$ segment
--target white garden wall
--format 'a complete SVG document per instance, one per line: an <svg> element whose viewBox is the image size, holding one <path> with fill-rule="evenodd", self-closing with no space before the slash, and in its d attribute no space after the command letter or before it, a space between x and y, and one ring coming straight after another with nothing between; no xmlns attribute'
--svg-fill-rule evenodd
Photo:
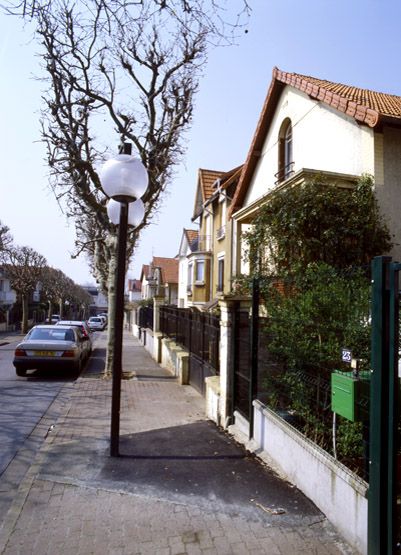
<svg viewBox="0 0 401 555"><path fill-rule="evenodd" d="M343 536L360 554L367 554L367 512L368 508L367 495L367 484L361 479L323 450L307 439L294 428L258 401L254 401L254 433L253 448L260 457L265 456L274 463L290 482L294 484L317 505Z"/></svg>

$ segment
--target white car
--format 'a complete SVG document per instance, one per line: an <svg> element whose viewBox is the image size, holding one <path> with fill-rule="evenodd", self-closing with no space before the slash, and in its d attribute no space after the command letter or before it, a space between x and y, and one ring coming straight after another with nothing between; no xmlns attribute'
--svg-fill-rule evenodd
<svg viewBox="0 0 401 555"><path fill-rule="evenodd" d="M50 321L48 317L45 322L47 324L55 324L60 321L60 315L52 314L50 319Z"/></svg>
<svg viewBox="0 0 401 555"><path fill-rule="evenodd" d="M74 320L61 320L56 323L56 326L74 326L80 329L83 336L87 337L87 341L85 341L84 345L86 349L86 358L90 357L92 350L92 342L90 334L90 330L88 325L86 321Z"/></svg>
<svg viewBox="0 0 401 555"><path fill-rule="evenodd" d="M108 327L107 326L107 317L104 315L98 315L98 317L102 319L104 323L104 328Z"/></svg>
<svg viewBox="0 0 401 555"><path fill-rule="evenodd" d="M105 322L103 318L96 316L94 316L89 318L88 323L89 329L92 331L103 331L105 328Z"/></svg>
<svg viewBox="0 0 401 555"><path fill-rule="evenodd" d="M105 322L106 326L108 322L108 314L106 313L101 313L96 316L101 317L105 320Z"/></svg>

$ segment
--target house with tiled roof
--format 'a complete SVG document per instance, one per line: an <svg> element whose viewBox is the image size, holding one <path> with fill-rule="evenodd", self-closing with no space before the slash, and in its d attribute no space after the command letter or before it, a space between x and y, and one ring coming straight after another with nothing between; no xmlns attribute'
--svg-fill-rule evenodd
<svg viewBox="0 0 401 555"><path fill-rule="evenodd" d="M156 296L164 297L164 303L177 305L178 295L178 258L154 257L149 265L143 265L141 274L142 290L142 299L150 299Z"/></svg>
<svg viewBox="0 0 401 555"><path fill-rule="evenodd" d="M248 271L241 257L241 235L256 215L261 205L268 201L270 194L279 188L296 186L318 174L343 187L352 187L363 173L373 175L379 205L393 237L394 249L390 254L397 259L401 259L401 185L399 177L401 173L401 97L368 90L299 74L286 72L274 68L271 82L230 210L233 220L234 240L233 273Z"/></svg>
<svg viewBox="0 0 401 555"><path fill-rule="evenodd" d="M128 289L129 301L132 302L136 302L140 300L141 300L142 284L140 280L138 279L128 279Z"/></svg>
<svg viewBox="0 0 401 555"><path fill-rule="evenodd" d="M196 236L193 231L190 237L187 232L192 230L184 230L180 247L180 306L207 309L216 303L219 296L229 292L231 287L231 224L227 214L241 173L242 165L227 172L201 169L198 172L198 177L192 221L196 222L199 226Z"/></svg>

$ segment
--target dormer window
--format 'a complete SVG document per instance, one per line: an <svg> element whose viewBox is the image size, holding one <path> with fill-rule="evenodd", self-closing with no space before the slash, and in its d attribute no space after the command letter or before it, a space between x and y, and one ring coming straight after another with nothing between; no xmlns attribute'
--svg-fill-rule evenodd
<svg viewBox="0 0 401 555"><path fill-rule="evenodd" d="M280 129L278 145L279 145L278 167L278 171L276 175L277 179L276 183L279 183L289 178L293 171L293 146L292 129L291 120L287 118L284 121Z"/></svg>

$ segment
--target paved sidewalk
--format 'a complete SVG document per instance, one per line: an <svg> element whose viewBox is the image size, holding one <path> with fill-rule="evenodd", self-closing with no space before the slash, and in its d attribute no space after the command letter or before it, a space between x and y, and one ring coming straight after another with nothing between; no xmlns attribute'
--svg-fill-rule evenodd
<svg viewBox="0 0 401 555"><path fill-rule="evenodd" d="M349 554L353 553L315 506L295 488L283 481L235 442L230 436L205 419L203 398L190 386L180 386L168 371L160 368L134 338L126 333L124 340L124 371L135 373L135 378L122 381L121 438L121 457L109 457L111 382L101 377L106 336L102 334L86 372L75 383L66 385L61 392L68 400L59 419L49 431L40 451L20 486L11 508L0 529L0 553L28 555L102 555L267 554L271 555L314 554Z"/></svg>

